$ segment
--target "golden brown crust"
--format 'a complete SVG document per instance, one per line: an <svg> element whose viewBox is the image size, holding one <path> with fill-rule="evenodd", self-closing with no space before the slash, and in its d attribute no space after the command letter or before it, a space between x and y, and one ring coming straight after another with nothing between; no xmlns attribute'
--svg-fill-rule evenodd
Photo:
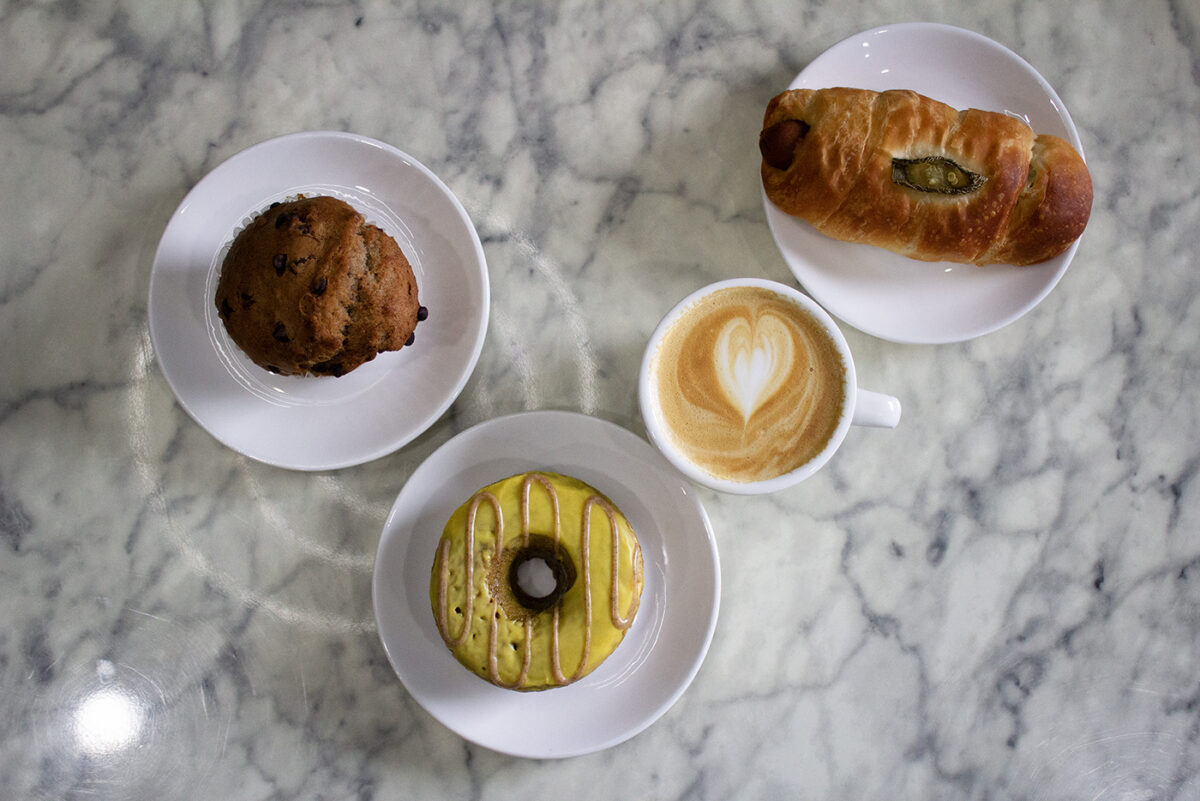
<svg viewBox="0 0 1200 801"><path fill-rule="evenodd" d="M401 349L414 333L420 309L416 281L408 261L395 241L376 226L366 224L362 215L344 201L330 197L312 197L275 205L252 221L236 238L224 261L214 301L231 339L259 366L284 375L343 375L384 351Z"/></svg>
<svg viewBox="0 0 1200 801"><path fill-rule="evenodd" d="M1023 122L1007 115L973 109L962 111L905 89L880 92L848 88L785 91L771 100L765 112L760 145L763 151L762 180L768 198L784 211L807 221L819 231L838 240L873 244L918 260L1026 264L1047 260L1066 249L1082 232L1091 209L1091 181L1081 157L1061 139L1037 135ZM919 160L931 158L945 159L983 179L976 188L957 194L944 194L905 187L893 180L893 159ZM797 138L789 120L801 120L803 135Z"/></svg>
<svg viewBox="0 0 1200 801"><path fill-rule="evenodd" d="M1082 233L1089 217L1093 195L1091 178L1087 167L1068 142L1050 135L1039 135L1035 141L1027 186L1020 196L1010 222L1008 235L990 254L994 261L1015 264L1029 264L1045 260L1067 249Z"/></svg>

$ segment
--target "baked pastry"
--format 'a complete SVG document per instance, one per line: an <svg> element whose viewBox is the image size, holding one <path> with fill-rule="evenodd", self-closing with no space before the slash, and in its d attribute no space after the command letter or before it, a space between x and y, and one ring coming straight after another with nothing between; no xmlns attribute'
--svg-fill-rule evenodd
<svg viewBox="0 0 1200 801"><path fill-rule="evenodd" d="M637 613L644 581L641 549L633 529L614 503L594 488L573 477L542 471L514 475L481 489L454 512L447 523L437 549L431 574L430 597L436 624L445 644L465 667L495 685L514 690L540 690L569 684L589 674L617 648ZM539 567L547 574L540 589L523 575L526 567Z"/></svg>
<svg viewBox="0 0 1200 801"><path fill-rule="evenodd" d="M418 300L418 288L411 266L396 241L338 198L320 196L273 204L238 234L223 262L214 301L229 336L254 363L270 371L286 375L343 375L384 351L393 351L413 342L416 324L428 314Z"/></svg>
<svg viewBox="0 0 1200 801"><path fill-rule="evenodd" d="M1093 184L1083 159L1065 140L1049 135L1037 135L1023 122L1008 115L974 109L961 111L909 90L874 91L847 88L787 90L773 98L766 108L760 140L762 181L767 197L779 208L810 223L817 231L836 239L871 244L919 260L1025 265L1044 261L1066 250L1082 233L1090 214Z"/></svg>

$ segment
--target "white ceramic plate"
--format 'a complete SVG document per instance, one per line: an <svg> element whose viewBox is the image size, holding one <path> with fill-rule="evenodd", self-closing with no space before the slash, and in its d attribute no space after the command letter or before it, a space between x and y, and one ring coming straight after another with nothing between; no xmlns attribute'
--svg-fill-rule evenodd
<svg viewBox="0 0 1200 801"><path fill-rule="evenodd" d="M769 226L783 257L805 290L835 316L865 333L896 342L930 344L963 341L998 330L1033 309L1062 278L1078 247L1078 240L1063 254L1046 262L1029 266L991 265L982 268L971 265L919 262L866 245L844 243L820 235L810 225L779 210L763 196ZM789 88L823 88L845 86L877 90L908 88L958 108L973 107L1010 114L1028 122L1036 132L1058 135L1083 152L1075 126L1057 94L1034 68L1007 48L979 34L940 24L910 23L875 28L841 41L814 60L796 77Z"/></svg>
<svg viewBox="0 0 1200 801"><path fill-rule="evenodd" d="M219 165L192 189L169 220L153 262L149 293L149 324L154 350L167 381L185 410L219 441L251 458L276 466L304 470L332 469L362 463L394 451L427 429L458 396L476 364L486 332L490 293L484 256L478 235L461 204L435 175L407 154L381 142L344 132L308 132L279 137L251 147ZM348 202L397 240L413 267L422 301L431 315L417 327L415 345L382 355L342 377L281 377L255 366L229 339L212 303L220 266L231 241L249 219L271 203L300 195L332 195Z"/></svg>
<svg viewBox="0 0 1200 801"><path fill-rule="evenodd" d="M653 723L678 699L696 674L710 644L717 617L720 585L717 550L708 518L693 489L646 441L611 423L575 413L543 411L498 418L469 429L443 445L416 470L400 492L383 529L373 577L374 607L381 639L395 671L416 701L438 720L465 739L502 753L533 758L567 757L602 750L625 741ZM640 538L646 579L640 609L622 644L597 669L572 685L526 694L497 688L462 667L443 644L430 611L429 583L436 545L448 517L478 489L510 475L533 469L552 470L575 476L605 493L621 508Z"/></svg>

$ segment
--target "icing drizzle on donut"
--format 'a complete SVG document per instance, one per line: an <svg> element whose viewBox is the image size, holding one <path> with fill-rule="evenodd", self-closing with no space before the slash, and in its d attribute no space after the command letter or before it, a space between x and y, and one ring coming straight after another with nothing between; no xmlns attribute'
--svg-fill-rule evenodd
<svg viewBox="0 0 1200 801"><path fill-rule="evenodd" d="M463 616L463 629L457 637L451 637L449 632L448 607L448 583L449 569L448 560L451 542L445 538L441 543L437 557L438 563L441 567L438 586L438 603L436 621L441 635L446 645L453 650L464 643L470 631L470 622L473 613L474 593L468 593L466 607ZM475 522L479 505L485 501L490 502L501 529L503 524L502 510L498 499L489 494L479 493L472 498L468 509L466 531L464 569L466 586L472 586L474 574L474 538Z"/></svg>
<svg viewBox="0 0 1200 801"><path fill-rule="evenodd" d="M561 601L553 605L550 655L553 681L559 685L569 684L583 676L589 662L592 630L592 594L590 544L592 510L598 507L607 517L611 536L610 593L609 618L616 629L624 631L631 625L639 606L643 577L641 548L635 541L630 558L632 563L633 591L629 609L622 615L620 608L619 588L621 551L616 509L607 499L595 492L585 500L582 514L580 552L585 625L580 662L569 677L562 670L559 638ZM452 650L463 644L469 636L474 609L475 526L478 509L484 503L491 504L496 520L496 560L504 551L505 534L503 513L499 499L490 492L480 491L470 500L465 523L464 574L467 598L462 630L455 636L450 631L448 594L450 539L443 539L437 555L438 576L436 622L443 641ZM524 638L521 670L514 680L505 682L500 675L498 660L498 632L501 615L499 599L492 597L489 612L487 668L489 678L494 684L511 689L521 687L527 679L532 660L533 614L524 619ZM530 472L522 481L520 512L521 529L519 535L522 546L528 546L530 539L530 493L535 483L546 492L553 512L553 543L559 545L562 535L561 515L557 490L545 475Z"/></svg>

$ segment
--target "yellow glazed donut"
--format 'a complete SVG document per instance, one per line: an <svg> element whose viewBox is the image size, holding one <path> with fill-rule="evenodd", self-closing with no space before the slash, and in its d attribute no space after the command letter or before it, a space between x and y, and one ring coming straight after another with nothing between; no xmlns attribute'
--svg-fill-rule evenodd
<svg viewBox="0 0 1200 801"><path fill-rule="evenodd" d="M570 684L591 672L619 646L638 609L644 581L641 549L633 529L614 503L597 490L577 479L550 472L531 472L512 476L483 488L453 513L446 525L436 553L431 576L430 595L434 617L445 644L465 667L499 687L520 690L540 690ZM541 586L527 581L529 563L539 563Z"/></svg>

